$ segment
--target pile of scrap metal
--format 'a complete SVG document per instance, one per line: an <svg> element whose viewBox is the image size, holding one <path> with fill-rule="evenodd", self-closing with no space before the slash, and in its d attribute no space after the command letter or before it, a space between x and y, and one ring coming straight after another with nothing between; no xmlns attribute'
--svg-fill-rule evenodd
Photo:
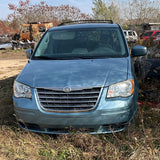
<svg viewBox="0 0 160 160"><path fill-rule="evenodd" d="M21 28L20 33L17 33L13 36L12 41L12 49L21 48L25 48L23 49L30 48L34 48L35 42L38 42L41 37L44 33L45 31L52 27L53 27L53 23L47 22L34 22L30 23L22 24Z"/></svg>
<svg viewBox="0 0 160 160"><path fill-rule="evenodd" d="M12 40L11 42L12 44L12 48L13 50L18 49L24 48L22 49L32 48L33 50L35 43L35 41L31 41L27 40L26 42L18 40Z"/></svg>

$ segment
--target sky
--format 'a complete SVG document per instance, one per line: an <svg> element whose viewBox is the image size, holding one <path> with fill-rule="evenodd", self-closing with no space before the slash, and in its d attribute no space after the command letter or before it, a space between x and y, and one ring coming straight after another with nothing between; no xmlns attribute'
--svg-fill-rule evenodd
<svg viewBox="0 0 160 160"><path fill-rule="evenodd" d="M68 5L74 6L80 9L83 13L90 14L91 14L92 10L91 7L92 9L92 1L94 0L44 0L48 5L57 6L58 6L62 4L70 4ZM13 13L13 11L10 11L8 7L8 4L13 4L18 5L18 4L20 0L0 0L0 18L1 20L5 20L7 18L8 14ZM39 4L40 0L30 0L30 3L33 4ZM24 1L26 0L21 0Z"/></svg>

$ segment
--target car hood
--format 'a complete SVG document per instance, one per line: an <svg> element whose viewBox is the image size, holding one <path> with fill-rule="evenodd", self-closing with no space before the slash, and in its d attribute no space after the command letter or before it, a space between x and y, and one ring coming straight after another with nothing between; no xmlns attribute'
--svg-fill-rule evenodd
<svg viewBox="0 0 160 160"><path fill-rule="evenodd" d="M85 88L96 87L100 87L107 86L114 83L126 80L127 79L128 67L128 59L126 58L110 58L106 59L95 59L73 60L30 60L29 62L22 71L16 80L22 83L30 86L34 88L39 87L47 87L51 88L59 87L57 88L70 87L78 87Z"/></svg>

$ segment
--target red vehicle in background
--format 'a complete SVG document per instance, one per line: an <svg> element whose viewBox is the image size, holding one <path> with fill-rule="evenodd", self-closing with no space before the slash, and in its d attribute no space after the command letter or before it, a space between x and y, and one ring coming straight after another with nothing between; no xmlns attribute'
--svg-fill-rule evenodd
<svg viewBox="0 0 160 160"><path fill-rule="evenodd" d="M146 40L150 40L151 39L156 40L156 38L159 34L160 36L160 30L152 30L144 32L141 36L141 39Z"/></svg>

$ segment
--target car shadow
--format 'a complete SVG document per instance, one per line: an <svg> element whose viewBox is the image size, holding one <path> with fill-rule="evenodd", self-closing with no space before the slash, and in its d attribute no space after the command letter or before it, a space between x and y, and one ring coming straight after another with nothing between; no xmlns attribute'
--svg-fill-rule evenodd
<svg viewBox="0 0 160 160"><path fill-rule="evenodd" d="M140 101L151 102L159 104L160 102L160 79L157 77L148 77L144 79L143 80L139 78L138 80L139 82L139 99Z"/></svg>
<svg viewBox="0 0 160 160"><path fill-rule="evenodd" d="M9 78L8 78L0 80L0 125L17 126L16 117L15 119L14 110L12 97L13 93L13 83L17 75Z"/></svg>

